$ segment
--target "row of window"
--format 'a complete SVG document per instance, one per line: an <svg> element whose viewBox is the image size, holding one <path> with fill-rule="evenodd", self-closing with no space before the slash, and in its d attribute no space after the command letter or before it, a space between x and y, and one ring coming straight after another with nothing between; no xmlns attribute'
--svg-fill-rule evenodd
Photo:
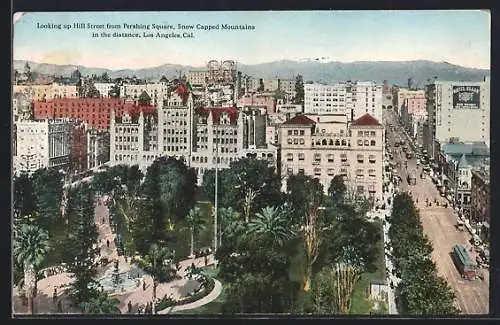
<svg viewBox="0 0 500 325"><path fill-rule="evenodd" d="M138 142L138 137L136 136L115 136L115 141L118 142Z"/></svg>
<svg viewBox="0 0 500 325"><path fill-rule="evenodd" d="M358 131L358 137L375 137L376 135L376 131Z"/></svg>
<svg viewBox="0 0 500 325"><path fill-rule="evenodd" d="M186 135L187 134L187 130L185 129L181 130L175 129L176 130L172 129L165 129L163 130L164 132L162 133L166 134L170 134L174 135L175 133L175 135L182 134Z"/></svg>
<svg viewBox="0 0 500 325"><path fill-rule="evenodd" d="M182 138L176 137L165 137L163 138L164 142L171 143L188 143L188 142L186 137Z"/></svg>
<svg viewBox="0 0 500 325"><path fill-rule="evenodd" d="M317 163L321 163L322 157L321 153L315 153L313 156L313 161ZM334 154L326 154L325 157L327 161L327 162L332 163L334 162ZM369 155L368 159L369 163L374 164L376 163L376 159L375 155ZM297 153L297 157L299 161L304 161L305 159L305 153ZM287 153L286 156L287 161L293 161L294 157L294 153ZM357 162L360 163L364 163L364 155L359 154L361 155L357 155ZM340 157L343 162L347 161L347 155L345 154L341 154Z"/></svg>
<svg viewBox="0 0 500 325"><path fill-rule="evenodd" d="M187 150L187 146L164 146L164 151L174 151L176 152L184 150L184 151Z"/></svg>

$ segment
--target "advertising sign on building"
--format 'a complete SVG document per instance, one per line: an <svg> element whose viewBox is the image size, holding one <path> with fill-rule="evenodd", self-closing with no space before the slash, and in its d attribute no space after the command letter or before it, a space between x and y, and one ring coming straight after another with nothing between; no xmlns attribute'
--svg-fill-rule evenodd
<svg viewBox="0 0 500 325"><path fill-rule="evenodd" d="M480 109L480 86L453 86L453 109Z"/></svg>

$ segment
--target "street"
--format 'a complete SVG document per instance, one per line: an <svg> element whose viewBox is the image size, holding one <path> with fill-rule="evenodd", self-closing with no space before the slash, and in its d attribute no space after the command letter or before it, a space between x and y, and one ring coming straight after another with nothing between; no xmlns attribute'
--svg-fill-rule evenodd
<svg viewBox="0 0 500 325"><path fill-rule="evenodd" d="M455 266L451 255L452 247L457 244L462 244L468 251L472 246L470 242L472 235L466 230L461 231L456 228L458 216L446 199L442 197L432 181L431 177L427 174L424 180L419 177L423 172L421 166L416 166L417 158L406 159L400 147L394 147L394 142L400 138L409 142L397 120L393 111L384 110L384 124L390 123L395 126L398 134L388 131L387 139L393 152L393 163L396 163L398 173L402 179L400 187L401 192L409 190L419 211L424 232L428 237L434 248L432 256L438 270L438 274L444 278L455 292L456 298L456 305L463 314L486 314L489 310L489 271L485 269L480 269L485 279L472 281L464 280ZM407 179L409 172L416 177L416 185L409 185ZM469 252L471 259L475 260L475 252ZM427 206L426 199L433 203L431 207ZM448 207L444 208L443 203L448 203ZM407 169L404 165L407 160ZM438 201L439 207L434 201Z"/></svg>

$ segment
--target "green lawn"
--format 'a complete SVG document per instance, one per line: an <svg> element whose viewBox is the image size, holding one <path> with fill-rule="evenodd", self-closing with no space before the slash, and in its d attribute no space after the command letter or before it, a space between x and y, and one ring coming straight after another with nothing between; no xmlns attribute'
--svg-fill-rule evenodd
<svg viewBox="0 0 500 325"><path fill-rule="evenodd" d="M175 312L175 314L190 315L197 314L204 314L208 315L221 314L222 306L226 299L226 292L223 285L221 293L218 298L211 302L207 304L200 307L194 309ZM220 270L212 267L203 268L209 276L214 277L212 278L217 278L218 272Z"/></svg>
<svg viewBox="0 0 500 325"><path fill-rule="evenodd" d="M376 263L377 268L373 273L366 272L361 275L360 279L354 289L351 298L351 307L349 313L352 314L368 314L373 311L371 302L369 299L370 283L374 280L385 280L385 271L384 248L383 238L378 242L379 250L379 257ZM378 222L382 232L382 223Z"/></svg>

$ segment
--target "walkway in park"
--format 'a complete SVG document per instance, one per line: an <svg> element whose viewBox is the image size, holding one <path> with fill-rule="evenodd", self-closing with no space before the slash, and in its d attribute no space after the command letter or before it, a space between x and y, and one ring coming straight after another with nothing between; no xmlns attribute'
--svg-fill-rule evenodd
<svg viewBox="0 0 500 325"><path fill-rule="evenodd" d="M81 313L75 308L70 306L70 301L65 291L71 281L70 274L66 273L61 273L43 279L38 282L38 293L35 299L35 313L40 314L57 313L57 302L54 302L53 297L54 288L57 287L57 301L61 300L63 313ZM101 250L101 257L106 258L110 261L118 259L120 266L130 266L130 259L126 262L124 256L118 256L114 242L115 235L111 232L111 228L109 222L109 210L101 201L97 201L95 211L95 221L99 231L99 246ZM196 267L201 267L205 266L205 260L203 256L199 258L180 261L181 270L177 274L183 278L166 283L159 284L157 288L157 298L160 299L166 295L176 299L186 295L199 287L198 281L186 279L186 269L194 263ZM145 291L141 285L131 291L115 295L120 301L119 307L122 314L128 313L128 304L130 300L132 305L132 309L131 313L135 314L140 306L152 301L152 279L149 275L145 275L143 279L146 284ZM215 288L205 297L195 302L180 306L169 308L160 313L163 314L174 312L178 310L185 310L197 308L214 300L220 295L222 286L219 281L215 280ZM25 313L27 307L22 304L18 293L16 289L13 290L13 308L15 312L20 314ZM105 270L113 267L113 262L105 267L98 268L99 277L103 275ZM213 255L209 255L207 261L207 266L214 264Z"/></svg>

